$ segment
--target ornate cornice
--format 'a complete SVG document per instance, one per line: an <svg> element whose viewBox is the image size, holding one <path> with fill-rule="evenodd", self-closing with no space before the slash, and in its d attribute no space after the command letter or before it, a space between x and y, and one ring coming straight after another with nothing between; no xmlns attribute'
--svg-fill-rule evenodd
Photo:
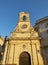
<svg viewBox="0 0 48 65"><path fill-rule="evenodd" d="M41 37L37 37L29 38L25 37L27 38L21 38L17 37L15 38L11 38L8 40L39 40L37 39L41 40Z"/></svg>

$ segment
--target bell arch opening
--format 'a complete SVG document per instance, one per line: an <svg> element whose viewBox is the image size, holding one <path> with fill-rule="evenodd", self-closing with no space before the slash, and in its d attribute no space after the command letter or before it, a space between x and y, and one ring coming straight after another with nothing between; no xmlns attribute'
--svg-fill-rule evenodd
<svg viewBox="0 0 48 65"><path fill-rule="evenodd" d="M22 52L19 57L19 65L31 65L31 59L30 54L26 52Z"/></svg>

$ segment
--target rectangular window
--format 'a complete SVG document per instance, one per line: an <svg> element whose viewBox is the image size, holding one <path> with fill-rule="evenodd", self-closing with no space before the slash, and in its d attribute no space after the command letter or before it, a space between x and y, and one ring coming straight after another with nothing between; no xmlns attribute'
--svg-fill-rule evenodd
<svg viewBox="0 0 48 65"><path fill-rule="evenodd" d="M48 23L46 23L46 28L48 28Z"/></svg>
<svg viewBox="0 0 48 65"><path fill-rule="evenodd" d="M48 29L47 32L48 34Z"/></svg>
<svg viewBox="0 0 48 65"><path fill-rule="evenodd" d="M45 56L48 63L48 47L47 47L43 50L45 50Z"/></svg>
<svg viewBox="0 0 48 65"><path fill-rule="evenodd" d="M41 46L41 50L42 56L46 64L47 63L48 65L48 45L44 46Z"/></svg>

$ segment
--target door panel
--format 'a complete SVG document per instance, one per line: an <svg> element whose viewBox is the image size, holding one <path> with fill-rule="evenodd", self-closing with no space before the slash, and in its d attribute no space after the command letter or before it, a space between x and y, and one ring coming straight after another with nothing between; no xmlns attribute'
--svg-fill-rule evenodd
<svg viewBox="0 0 48 65"><path fill-rule="evenodd" d="M31 65L30 55L28 53L24 52L20 54L19 61L19 65Z"/></svg>

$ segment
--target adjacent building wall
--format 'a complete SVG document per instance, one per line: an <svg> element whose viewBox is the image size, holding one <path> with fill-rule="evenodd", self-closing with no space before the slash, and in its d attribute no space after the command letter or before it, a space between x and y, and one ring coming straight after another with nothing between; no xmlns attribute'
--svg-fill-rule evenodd
<svg viewBox="0 0 48 65"><path fill-rule="evenodd" d="M37 21L36 22L36 23L34 27L36 31L38 31L39 36L42 38L41 41L41 46L42 50L41 48L43 55L43 57L45 61L45 63L48 63L48 17L45 17Z"/></svg>

